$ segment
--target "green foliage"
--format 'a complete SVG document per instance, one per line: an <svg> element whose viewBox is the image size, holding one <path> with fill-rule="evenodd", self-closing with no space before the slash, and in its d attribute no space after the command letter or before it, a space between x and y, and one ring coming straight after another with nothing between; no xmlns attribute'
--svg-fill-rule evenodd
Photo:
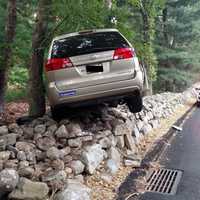
<svg viewBox="0 0 200 200"><path fill-rule="evenodd" d="M26 68L22 67L15 67L11 68L9 75L8 87L5 98L7 102L16 101L23 99L27 99L27 95L28 93L27 89L28 77L28 71Z"/></svg>
<svg viewBox="0 0 200 200"><path fill-rule="evenodd" d="M15 86L17 88L25 88L27 84L28 80L28 72L26 68L19 67L15 67L10 70L9 79L9 85L11 86Z"/></svg>
<svg viewBox="0 0 200 200"><path fill-rule="evenodd" d="M187 1L179 0L175 1L171 0L167 0L165 8L165 18L158 18L156 23L157 27L156 38L157 38L155 47L160 69L158 75L158 80L154 85L160 85L161 78L162 79L170 83L175 80L173 89L174 88L179 91L179 90L184 88L183 85L187 86L189 82L190 84L194 80L195 74L199 68L200 64L199 53L200 47L199 43L200 35L200 21L198 17L197 17L200 12L200 3L197 1ZM172 88L167 85L159 86L168 90ZM172 77L172 72L178 72ZM173 70L170 68L174 68Z"/></svg>
<svg viewBox="0 0 200 200"><path fill-rule="evenodd" d="M16 101L27 100L27 90L26 88L23 88L19 89L8 89L6 93L5 98L6 102L11 102Z"/></svg>
<svg viewBox="0 0 200 200"><path fill-rule="evenodd" d="M104 28L107 20L108 20L108 8L106 8L105 4L102 3L102 1L96 0L83 0L85 1L79 0L75 1L67 0L54 0L54 11L57 17L56 22L56 24L62 23L58 30L56 30L56 34L60 34L78 31L81 30L99 28Z"/></svg>
<svg viewBox="0 0 200 200"><path fill-rule="evenodd" d="M181 70L174 68L159 68L158 71L158 78L156 82L154 82L154 87L156 92L163 92L167 91L180 92L182 91L191 85L194 77L191 74Z"/></svg>

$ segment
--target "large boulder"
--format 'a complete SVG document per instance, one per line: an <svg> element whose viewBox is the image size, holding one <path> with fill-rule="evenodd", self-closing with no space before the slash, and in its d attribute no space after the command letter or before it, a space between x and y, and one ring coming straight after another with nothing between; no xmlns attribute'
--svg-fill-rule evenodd
<svg viewBox="0 0 200 200"><path fill-rule="evenodd" d="M54 200L90 200L90 189L81 183L75 180L69 180L67 186L64 190L60 192L55 196Z"/></svg>
<svg viewBox="0 0 200 200"><path fill-rule="evenodd" d="M30 151L34 151L36 147L35 146L33 143L25 142L17 142L16 145L17 150L20 151L29 152Z"/></svg>
<svg viewBox="0 0 200 200"><path fill-rule="evenodd" d="M66 125L61 125L55 133L55 135L59 138L69 138L69 134L65 126Z"/></svg>
<svg viewBox="0 0 200 200"><path fill-rule="evenodd" d="M75 160L71 162L70 166L75 174L75 175L79 175L79 174L83 173L85 166L80 160Z"/></svg>
<svg viewBox="0 0 200 200"><path fill-rule="evenodd" d="M83 152L82 153L81 157L82 161L86 166L86 170L89 174L93 174L95 170L100 164L104 159L105 153L105 151L103 150L101 145L99 144L95 144L91 146L87 146Z"/></svg>
<svg viewBox="0 0 200 200"><path fill-rule="evenodd" d="M109 160L108 158L106 165L107 164L108 171L112 174L115 174L118 170L120 166L121 160L121 156L117 149L113 147L112 146L108 152L108 156Z"/></svg>
<svg viewBox="0 0 200 200"><path fill-rule="evenodd" d="M47 196L49 192L49 189L46 183L38 182L34 182L29 180L25 178L20 178L19 184L18 184L16 189L11 192L9 196L9 199L22 200L44 200Z"/></svg>
<svg viewBox="0 0 200 200"><path fill-rule="evenodd" d="M58 148L54 147L52 147L48 149L46 153L47 157L51 160L55 160L60 158L62 153L61 152Z"/></svg>
<svg viewBox="0 0 200 200"><path fill-rule="evenodd" d="M19 176L16 170L12 169L4 169L4 170L0 172L0 197L5 194L10 192L15 189L15 188L17 185L19 181Z"/></svg>
<svg viewBox="0 0 200 200"><path fill-rule="evenodd" d="M0 126L0 135L3 135L8 134L8 127L6 126Z"/></svg>
<svg viewBox="0 0 200 200"><path fill-rule="evenodd" d="M35 125L34 131L35 133L40 134L41 134L41 135L45 133L46 129L46 125L45 124L41 124L36 126Z"/></svg>

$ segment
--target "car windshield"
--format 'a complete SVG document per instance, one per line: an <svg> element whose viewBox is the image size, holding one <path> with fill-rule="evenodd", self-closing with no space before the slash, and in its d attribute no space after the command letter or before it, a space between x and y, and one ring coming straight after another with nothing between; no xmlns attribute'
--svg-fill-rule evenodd
<svg viewBox="0 0 200 200"><path fill-rule="evenodd" d="M86 54L89 53L93 53L101 51L113 50L117 48L124 47L129 47L129 45L125 39L117 32L100 32L98 33L93 33L75 36L69 37L55 41L53 45L51 57L54 58L62 58L69 57Z"/></svg>

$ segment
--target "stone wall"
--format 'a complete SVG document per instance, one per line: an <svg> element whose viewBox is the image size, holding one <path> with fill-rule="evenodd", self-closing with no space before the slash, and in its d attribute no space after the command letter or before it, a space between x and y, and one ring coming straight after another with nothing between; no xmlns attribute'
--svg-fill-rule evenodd
<svg viewBox="0 0 200 200"><path fill-rule="evenodd" d="M185 94L164 93L144 98L144 108L142 112L133 115L128 109L126 105L121 105L116 108L112 108L104 106L99 106L94 109L88 110L82 110L75 116L63 120L58 123L53 120L47 115L41 118L36 119L32 123L21 126L14 124L0 127L0 199L6 199L8 194L8 199L24 199L43 200L50 195L59 190L53 199L58 200L71 200L76 199L85 200L89 200L90 189L84 185L84 175L87 174L93 175L103 162L106 174L102 175L102 179L107 179L116 173L121 164L139 167L141 159L138 153L138 145L141 139L145 137L153 128L159 128L161 118L167 118L175 112L177 108L183 105Z"/></svg>

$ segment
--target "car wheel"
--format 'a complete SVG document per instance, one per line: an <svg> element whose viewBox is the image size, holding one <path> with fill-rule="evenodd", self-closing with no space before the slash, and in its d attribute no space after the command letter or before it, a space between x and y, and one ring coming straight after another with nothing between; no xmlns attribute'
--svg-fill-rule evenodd
<svg viewBox="0 0 200 200"><path fill-rule="evenodd" d="M130 111L133 113L137 113L141 111L143 107L143 102L142 98L140 94L134 96L128 97L126 101Z"/></svg>
<svg viewBox="0 0 200 200"><path fill-rule="evenodd" d="M111 107L117 108L116 107L118 106L119 102L120 101L112 101L111 103L110 101L108 105Z"/></svg>

